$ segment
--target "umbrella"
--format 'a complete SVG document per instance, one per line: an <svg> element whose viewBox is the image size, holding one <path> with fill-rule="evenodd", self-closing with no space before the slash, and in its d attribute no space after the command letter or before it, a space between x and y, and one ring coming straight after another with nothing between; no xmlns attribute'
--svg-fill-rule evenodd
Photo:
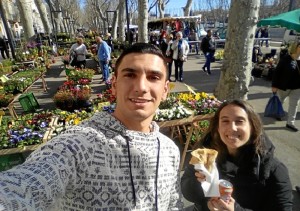
<svg viewBox="0 0 300 211"><path fill-rule="evenodd" d="M300 32L300 9L297 9L292 11L284 13L274 16L264 19L260 20L258 24L258 26L277 26L286 27L286 28L291 30L295 30L298 32Z"/></svg>

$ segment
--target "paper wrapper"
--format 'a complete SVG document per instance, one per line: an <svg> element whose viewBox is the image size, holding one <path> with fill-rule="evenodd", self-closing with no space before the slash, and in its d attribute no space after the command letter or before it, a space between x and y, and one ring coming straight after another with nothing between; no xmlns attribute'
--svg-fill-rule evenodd
<svg viewBox="0 0 300 211"><path fill-rule="evenodd" d="M215 163L213 163L213 167L211 172L208 171L204 165L205 164L194 164L194 166L195 170L199 171L200 170L206 177L206 181L202 182L201 183L201 184L205 197L220 197L219 188L219 174Z"/></svg>

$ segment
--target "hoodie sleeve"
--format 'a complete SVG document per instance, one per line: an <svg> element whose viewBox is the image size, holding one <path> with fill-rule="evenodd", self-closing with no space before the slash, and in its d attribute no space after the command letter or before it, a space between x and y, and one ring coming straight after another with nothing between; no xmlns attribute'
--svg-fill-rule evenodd
<svg viewBox="0 0 300 211"><path fill-rule="evenodd" d="M15 167L10 170L0 173L0 210L43 210L53 205L59 196L64 194L68 185L73 186L80 178L78 172L88 168L89 159L83 159L86 152L82 150L81 142L88 136L92 139L91 135L84 132L77 132L76 137L71 133L58 136L31 154L25 163Z"/></svg>

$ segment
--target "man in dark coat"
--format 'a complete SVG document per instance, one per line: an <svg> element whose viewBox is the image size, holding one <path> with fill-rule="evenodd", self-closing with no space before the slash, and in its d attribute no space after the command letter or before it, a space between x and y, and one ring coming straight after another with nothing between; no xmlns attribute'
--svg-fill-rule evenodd
<svg viewBox="0 0 300 211"><path fill-rule="evenodd" d="M1 54L3 59L10 58L8 48L6 41L4 37L0 37L0 46ZM5 55L6 53L6 57Z"/></svg>
<svg viewBox="0 0 300 211"><path fill-rule="evenodd" d="M202 69L205 73L206 71L208 75L211 75L210 66L211 63L214 56L215 50L215 45L212 38L212 34L211 30L208 30L207 32L207 36L202 39L201 44L201 49L205 55L206 61ZM207 69L207 70L205 69L206 67Z"/></svg>

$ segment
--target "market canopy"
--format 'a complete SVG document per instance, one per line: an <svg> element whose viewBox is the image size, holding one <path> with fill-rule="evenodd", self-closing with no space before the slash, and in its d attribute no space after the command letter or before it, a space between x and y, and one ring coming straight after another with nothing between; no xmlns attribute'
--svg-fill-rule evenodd
<svg viewBox="0 0 300 211"><path fill-rule="evenodd" d="M258 24L258 26L277 26L286 27L286 28L291 30L295 30L298 32L300 32L300 9L299 9L284 13L274 16L264 19L260 20Z"/></svg>

